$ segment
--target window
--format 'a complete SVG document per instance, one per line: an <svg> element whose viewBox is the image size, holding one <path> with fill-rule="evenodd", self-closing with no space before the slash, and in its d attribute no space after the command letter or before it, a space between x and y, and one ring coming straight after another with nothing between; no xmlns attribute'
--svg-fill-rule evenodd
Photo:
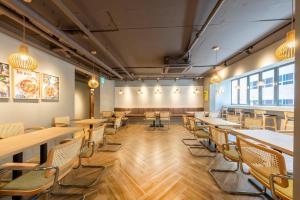
<svg viewBox="0 0 300 200"><path fill-rule="evenodd" d="M232 104L249 105L269 105L290 106L294 106L295 74L295 62L283 65L268 70L255 73L248 76L233 80L232 80L231 84L232 94Z"/></svg>
<svg viewBox="0 0 300 200"><path fill-rule="evenodd" d="M279 68L278 73L278 104L287 106L288 105L294 105L294 65L291 64L291 65L284 66Z"/></svg>
<svg viewBox="0 0 300 200"><path fill-rule="evenodd" d="M240 91L239 95L240 99L239 97L239 104L247 104L248 98L248 90L247 92L248 86L248 78L246 77L239 79L239 93Z"/></svg>
<svg viewBox="0 0 300 200"><path fill-rule="evenodd" d="M271 70L267 70L269 71L262 72L262 80L263 84L262 89L262 105L273 105L274 103L274 72L275 70L273 69Z"/></svg>
<svg viewBox="0 0 300 200"><path fill-rule="evenodd" d="M259 103L259 88L258 84L259 80L259 74L257 74L249 76L249 97L250 105L258 105Z"/></svg>
<svg viewBox="0 0 300 200"><path fill-rule="evenodd" d="M238 80L233 80L231 84L231 92L232 90L231 103L234 104L238 104Z"/></svg>

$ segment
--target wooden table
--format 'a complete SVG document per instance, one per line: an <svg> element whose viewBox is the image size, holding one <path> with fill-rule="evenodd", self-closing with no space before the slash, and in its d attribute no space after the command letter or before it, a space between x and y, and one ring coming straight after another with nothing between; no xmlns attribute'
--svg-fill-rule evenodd
<svg viewBox="0 0 300 200"><path fill-rule="evenodd" d="M240 127L240 124L233 122L227 121L221 118L204 117L200 117L202 118L195 118L206 124L211 125L217 127L221 127L219 126L226 127Z"/></svg>
<svg viewBox="0 0 300 200"><path fill-rule="evenodd" d="M236 129L232 129L232 134L241 136L247 138L271 147L272 148L280 151L291 156L293 156L293 143L294 139L293 136L280 133L268 130L254 130Z"/></svg>
<svg viewBox="0 0 300 200"><path fill-rule="evenodd" d="M49 128L32 132L11 137L0 140L0 160L4 159L10 156L13 156L13 162L23 162L23 151L24 151L35 146L40 145L40 165L47 161L47 142L63 136L65 136L81 130L81 128L77 127L52 127L54 128ZM23 171L15 170L13 172L13 177L14 179L21 175ZM20 197L13 197L13 199L20 199Z"/></svg>
<svg viewBox="0 0 300 200"><path fill-rule="evenodd" d="M91 129L95 126L93 125L98 125L103 123L107 121L108 120L103 118L101 119L85 119L73 122L76 124L85 125L89 125L90 129Z"/></svg>

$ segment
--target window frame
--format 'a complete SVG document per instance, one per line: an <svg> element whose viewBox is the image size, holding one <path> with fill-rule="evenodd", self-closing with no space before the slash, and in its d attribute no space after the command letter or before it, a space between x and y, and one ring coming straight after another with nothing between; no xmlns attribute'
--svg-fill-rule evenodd
<svg viewBox="0 0 300 200"><path fill-rule="evenodd" d="M293 80L294 88L294 93L295 91L295 60L291 62L285 63L271 68L260 70L262 71L255 72L247 75L232 79L231 82L231 105L240 105L259 106L294 106L295 102L295 98L293 101L294 104L289 104L285 105L283 104L279 104L279 69L286 66L290 65L294 66ZM265 105L262 104L262 92L263 88L262 86L258 86L258 104L256 105L250 105L250 76L257 75L258 73L258 82L264 81L262 79L262 74L265 72L270 71L274 69L274 86L273 84L274 95L273 104L269 104ZM241 104L240 101L240 79L246 78L244 77L247 77L247 103L245 104ZM232 83L233 81L237 81L238 85L237 98L237 104L233 104L232 101Z"/></svg>

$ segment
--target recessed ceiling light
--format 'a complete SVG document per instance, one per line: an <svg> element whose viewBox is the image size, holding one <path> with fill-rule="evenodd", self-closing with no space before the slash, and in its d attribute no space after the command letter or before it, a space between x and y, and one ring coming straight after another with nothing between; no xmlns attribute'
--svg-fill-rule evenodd
<svg viewBox="0 0 300 200"><path fill-rule="evenodd" d="M97 53L97 51L96 50L92 50L91 53L91 54L96 55Z"/></svg>
<svg viewBox="0 0 300 200"><path fill-rule="evenodd" d="M177 80L179 80L179 77L174 78Z"/></svg>
<svg viewBox="0 0 300 200"><path fill-rule="evenodd" d="M31 3L33 1L31 0L22 0L26 3Z"/></svg>
<svg viewBox="0 0 300 200"><path fill-rule="evenodd" d="M140 81L143 79L139 78L137 79Z"/></svg>
<svg viewBox="0 0 300 200"><path fill-rule="evenodd" d="M212 50L217 51L221 50L220 49L220 47L218 46L214 46L213 45Z"/></svg>

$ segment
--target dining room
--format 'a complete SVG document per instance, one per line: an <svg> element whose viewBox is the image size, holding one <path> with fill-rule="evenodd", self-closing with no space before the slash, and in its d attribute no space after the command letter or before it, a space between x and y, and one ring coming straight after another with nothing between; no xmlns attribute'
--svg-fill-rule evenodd
<svg viewBox="0 0 300 200"><path fill-rule="evenodd" d="M88 199L171 200L175 199L204 200L224 199L229 200L285 200L300 199L300 150L300 137L298 133L300 129L300 91L300 65L299 61L300 4L294 0L167 0L163 1L131 0L89 0L0 0L0 200L41 199Z"/></svg>

